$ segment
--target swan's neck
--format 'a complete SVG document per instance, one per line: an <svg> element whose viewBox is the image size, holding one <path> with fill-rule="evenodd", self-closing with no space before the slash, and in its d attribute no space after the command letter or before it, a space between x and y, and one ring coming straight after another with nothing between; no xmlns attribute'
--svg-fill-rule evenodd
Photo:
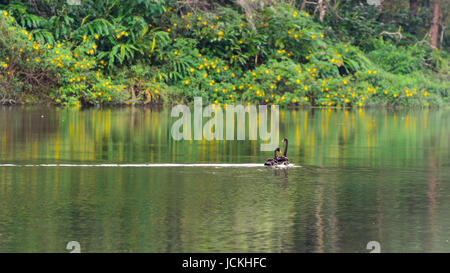
<svg viewBox="0 0 450 273"><path fill-rule="evenodd" d="M284 151L283 155L286 157L287 156L288 142L286 139Z"/></svg>

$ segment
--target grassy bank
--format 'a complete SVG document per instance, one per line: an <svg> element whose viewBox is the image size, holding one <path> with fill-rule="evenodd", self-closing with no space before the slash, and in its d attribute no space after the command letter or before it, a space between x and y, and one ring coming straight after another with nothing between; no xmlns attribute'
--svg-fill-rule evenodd
<svg viewBox="0 0 450 273"><path fill-rule="evenodd" d="M203 101L221 105L241 103L276 104L284 106L303 105L331 107L379 105L394 106L431 106L448 105L448 53L446 49L433 49L427 44L403 34L401 39L390 31L396 24L386 24L381 17L368 13L365 22L351 16L355 11L341 12L341 20L330 16L322 23L308 9L301 11L293 4L272 4L248 11L242 6L231 4L217 5L213 8L193 9L173 3L157 4L152 1L107 1L100 7L86 0L89 5L69 6L63 2L45 11L16 3L4 5L0 19L0 103L52 103L70 106L91 105L167 103L191 102L195 96L201 96ZM377 33L364 37L364 27L375 28L371 24L380 28ZM364 6L365 10L375 12L374 7Z"/></svg>

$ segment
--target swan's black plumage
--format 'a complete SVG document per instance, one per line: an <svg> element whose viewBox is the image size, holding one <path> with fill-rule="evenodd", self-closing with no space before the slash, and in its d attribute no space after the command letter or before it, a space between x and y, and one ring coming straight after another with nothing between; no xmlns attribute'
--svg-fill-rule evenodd
<svg viewBox="0 0 450 273"><path fill-rule="evenodd" d="M283 155L284 156L278 156L277 158L277 162L280 163L278 164L289 165L289 161L287 157L288 142L287 138L284 138L283 141L285 144Z"/></svg>
<svg viewBox="0 0 450 273"><path fill-rule="evenodd" d="M278 146L274 151L274 157L272 158L267 159L264 164L266 166L274 166L278 165L277 157L278 158L277 152L280 152L280 148Z"/></svg>

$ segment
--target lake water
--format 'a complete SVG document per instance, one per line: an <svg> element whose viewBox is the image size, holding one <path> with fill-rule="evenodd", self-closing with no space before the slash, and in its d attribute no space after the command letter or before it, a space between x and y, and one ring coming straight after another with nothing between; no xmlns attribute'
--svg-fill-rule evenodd
<svg viewBox="0 0 450 273"><path fill-rule="evenodd" d="M171 136L171 126L176 119L170 117L170 109L140 108L94 109L77 110L39 107L0 107L0 252L69 252L65 246L70 241L79 241L82 252L370 252L366 248L368 241L379 241L382 252L450 252L450 110L388 110L384 109L352 110L304 109L280 111L280 140L286 136L289 140L288 158L298 167L285 169L264 168L261 163L273 153L260 151L260 141L174 141ZM261 164L261 166L232 165L192 166L144 165L146 164ZM100 164L125 164L115 166Z"/></svg>

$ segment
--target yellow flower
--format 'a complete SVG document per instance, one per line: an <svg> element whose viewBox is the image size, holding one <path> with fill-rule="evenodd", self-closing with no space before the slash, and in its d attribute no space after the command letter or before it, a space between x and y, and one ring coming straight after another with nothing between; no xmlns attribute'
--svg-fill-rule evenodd
<svg viewBox="0 0 450 273"><path fill-rule="evenodd" d="M185 83L185 85L188 85L189 84L189 80L186 80Z"/></svg>
<svg viewBox="0 0 450 273"><path fill-rule="evenodd" d="M425 93L423 94L425 97L429 95L428 94L427 92L423 92Z"/></svg>
<svg viewBox="0 0 450 273"><path fill-rule="evenodd" d="M96 34L94 36L95 39L98 39L100 37L98 36L100 35Z"/></svg>
<svg viewBox="0 0 450 273"><path fill-rule="evenodd" d="M223 35L223 31L219 31L218 34L219 36Z"/></svg>

